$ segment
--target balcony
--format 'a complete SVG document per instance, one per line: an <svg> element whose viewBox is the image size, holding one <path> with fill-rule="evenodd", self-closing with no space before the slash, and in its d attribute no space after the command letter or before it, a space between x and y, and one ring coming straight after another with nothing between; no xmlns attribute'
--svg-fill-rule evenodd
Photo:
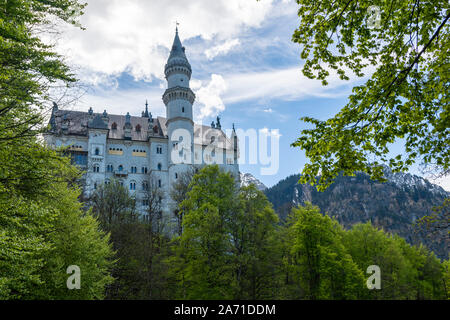
<svg viewBox="0 0 450 320"><path fill-rule="evenodd" d="M126 177L128 175L128 171L126 170L114 170L114 175L120 177Z"/></svg>

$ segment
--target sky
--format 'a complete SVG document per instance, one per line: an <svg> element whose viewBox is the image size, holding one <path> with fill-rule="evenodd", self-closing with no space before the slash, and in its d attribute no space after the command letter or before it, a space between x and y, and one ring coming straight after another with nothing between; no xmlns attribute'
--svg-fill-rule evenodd
<svg viewBox="0 0 450 320"><path fill-rule="evenodd" d="M194 106L194 122L209 125L219 114L223 129L231 128L234 122L236 128L262 130L274 133L279 139L279 170L273 175L261 175L261 163L240 165L241 171L252 174L266 185L271 186L291 174L300 173L306 159L302 151L290 146L306 126L298 119L306 115L325 120L337 113L345 104L353 86L363 82L366 78L350 77L350 81L342 81L332 74L326 87L322 86L320 81L308 79L301 73L300 47L291 41L292 34L299 24L297 13L298 6L294 0L149 0L88 0L88 5L80 21L85 30L64 26L62 35L55 39L50 39L72 67L87 91L71 108L77 110L87 111L91 106L96 113L106 109L109 114L123 114L140 115L147 99L153 117L166 115L162 95L167 86L163 71L172 45L177 21L179 34L192 68L191 89L197 94ZM436 181L450 191L450 181Z"/></svg>

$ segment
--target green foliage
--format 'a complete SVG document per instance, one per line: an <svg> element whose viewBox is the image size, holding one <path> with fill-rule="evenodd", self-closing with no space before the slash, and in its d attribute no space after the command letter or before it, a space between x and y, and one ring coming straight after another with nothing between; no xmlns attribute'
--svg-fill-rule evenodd
<svg viewBox="0 0 450 320"><path fill-rule="evenodd" d="M301 118L313 127L303 130L300 137L291 145L302 148L309 159L302 172L301 182L316 183L316 177L320 174L318 189L323 190L330 185L338 174L353 175L356 170L366 172L374 179L383 180L382 163L388 164L395 172L405 170L419 159L426 165L432 165L445 174L449 169L450 150L449 125L450 108L449 97L449 74L448 69L450 53L449 25L450 11L447 0L425 2L412 0L390 1L356 1L350 0L339 2L329 0L318 3L305 0L298 0L300 25L291 38L302 47L301 58L306 60L302 73L309 78L321 80L325 86L331 71L335 71L341 80L348 80L352 73L359 77L373 69L370 79L362 85L354 87L348 103L336 116L324 121L308 117ZM395 156L389 154L389 146L399 139L405 142L405 151ZM369 23L374 17L368 8L374 5L379 7L381 20L378 26Z"/></svg>
<svg viewBox="0 0 450 320"><path fill-rule="evenodd" d="M362 273L343 244L344 231L336 221L327 216L320 213L319 208L307 203L305 207L293 208L288 220L286 231L287 235L286 245L287 249L287 257L285 257L287 273L287 298L294 299L356 299L363 290L364 280Z"/></svg>
<svg viewBox="0 0 450 320"><path fill-rule="evenodd" d="M382 280L381 284L382 290L365 290L362 298L369 299L443 299L444 289L442 284L443 272L442 267L439 260L423 246L417 247L408 245L405 240L397 236L391 236L367 223L356 225L344 235L344 242L354 260L362 270L366 270L369 265L377 265L380 267Z"/></svg>
<svg viewBox="0 0 450 320"><path fill-rule="evenodd" d="M168 259L176 289L176 297L184 299L265 299L273 297L273 293L277 286L277 260L279 245L277 229L277 217L264 194L253 186L239 189L233 176L220 170L218 166L207 166L192 178L187 197L179 206L184 218L181 236L174 240L173 248L175 255Z"/></svg>
<svg viewBox="0 0 450 320"><path fill-rule="evenodd" d="M11 183L0 183L0 219L1 223L0 234L0 266L2 271L0 275L1 299L97 299L103 297L105 285L111 282L110 271L112 251L108 243L108 237L99 231L98 222L88 213L84 213L78 200L79 190L68 184L77 177L75 168L71 167L67 159L62 158L54 151L40 147L36 143L33 148L23 150L23 155L27 154L29 162L21 163L21 169L33 175L39 172L43 179L24 181L18 180ZM78 265L82 272L81 290L68 290L66 284L68 276L65 271L69 265ZM46 155L46 161L36 161L35 156L38 160ZM0 150L0 157L5 154ZM32 188L39 185L39 189Z"/></svg>
<svg viewBox="0 0 450 320"><path fill-rule="evenodd" d="M239 194L239 209L231 222L231 230L235 271L235 275L238 286L238 290L234 298L239 299L269 299L274 297L274 293L280 285L278 273L279 269L277 262L281 261L280 249L281 245L279 237L278 219L265 195L253 185L241 188Z"/></svg>
<svg viewBox="0 0 450 320"><path fill-rule="evenodd" d="M167 267L162 261L167 257L169 241L162 228L156 227L162 225L158 219L162 218L159 205L160 189L153 183L149 183L149 189L145 192L150 204L146 213L151 219L143 219L135 211L135 200L125 187L121 185L119 181L112 179L109 184L99 185L90 198L89 203L103 230L110 233L112 245L115 252L116 262L112 269L112 275L115 281L108 286L106 293L106 299L166 299L170 297L169 288L167 281Z"/></svg>
<svg viewBox="0 0 450 320"><path fill-rule="evenodd" d="M97 186L97 190L92 194L89 200L89 204L92 208L92 211L101 223L104 229L110 231L114 223L124 221L130 221L137 217L137 214L135 210L135 199L131 196L126 188L116 179L112 179L109 184L101 184Z"/></svg>
<svg viewBox="0 0 450 320"><path fill-rule="evenodd" d="M0 3L0 121L0 299L99 299L103 297L105 286L112 280L109 274L112 253L107 235L99 231L99 225L89 212L84 213L78 200L80 193L75 184L79 176L78 170L57 152L43 146L39 135L45 127L43 123L46 108L51 105L49 98L52 86L71 86L75 81L63 59L52 51L52 47L42 43L38 35L51 29L55 18L74 25L84 5L72 0L43 1L39 0L7 0ZM81 269L81 290L69 290L65 283L69 276L66 272L68 265L78 265Z"/></svg>
<svg viewBox="0 0 450 320"><path fill-rule="evenodd" d="M237 210L238 191L233 177L229 174L220 171L218 166L207 166L194 176L191 183L191 190L188 194L188 198L180 204L180 209L184 210L183 217L183 232L179 240L179 244L176 248L176 259L173 264L177 270L181 270L182 274L175 275L180 283L180 298L189 299L231 299L236 288L237 284L233 274L233 258L231 254L232 249L230 223Z"/></svg>
<svg viewBox="0 0 450 320"><path fill-rule="evenodd" d="M40 299L104 299L105 287L114 280L109 274L113 264L113 252L109 243L109 235L99 231L99 223L89 212L85 213L81 210L81 204L77 200L80 192L76 189L69 189L65 186L61 185L52 190L52 201L51 206L53 210L57 210L59 214L54 224L54 231L48 234L48 241L53 245L45 259L46 264L42 272L42 279L44 283L33 289L33 297ZM80 267L81 275L81 285L80 290L68 290L66 284L68 276L66 270L69 265L76 265Z"/></svg>

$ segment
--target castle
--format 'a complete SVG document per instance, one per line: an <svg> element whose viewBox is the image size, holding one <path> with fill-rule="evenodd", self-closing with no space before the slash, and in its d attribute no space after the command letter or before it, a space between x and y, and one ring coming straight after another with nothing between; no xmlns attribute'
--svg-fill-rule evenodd
<svg viewBox="0 0 450 320"><path fill-rule="evenodd" d="M135 198L137 210L145 217L148 212L148 193L149 183L163 191L162 204L163 211L169 213L176 209L170 197L170 190L181 174L189 170L197 170L207 164L218 164L221 169L231 173L239 180L238 151L238 143L234 125L229 138L222 129L219 118L209 126L195 124L193 120L193 107L195 95L189 86L192 70L176 28L176 33L168 60L165 66L165 76L168 86L162 97L166 110L166 117L153 118L146 104L141 116L121 115L108 114L106 110L102 113L94 113L91 107L88 112L61 110L54 104L50 120L50 129L45 135L46 144L55 147L66 147L72 158L72 162L84 170L83 195L88 198L102 183L108 184L115 177L126 187Z"/></svg>

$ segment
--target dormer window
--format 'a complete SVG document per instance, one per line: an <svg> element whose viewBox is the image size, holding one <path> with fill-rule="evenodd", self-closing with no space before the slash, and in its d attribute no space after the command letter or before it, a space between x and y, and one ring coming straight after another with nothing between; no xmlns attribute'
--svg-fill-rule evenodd
<svg viewBox="0 0 450 320"><path fill-rule="evenodd" d="M111 127L113 129L111 130L116 130L117 128L117 124L118 123L114 122Z"/></svg>
<svg viewBox="0 0 450 320"><path fill-rule="evenodd" d="M158 127L155 125L153 128L153 132L156 133L158 133Z"/></svg>
<svg viewBox="0 0 450 320"><path fill-rule="evenodd" d="M135 128L136 132L140 132L141 131L141 127L138 123L138 126L137 124Z"/></svg>

